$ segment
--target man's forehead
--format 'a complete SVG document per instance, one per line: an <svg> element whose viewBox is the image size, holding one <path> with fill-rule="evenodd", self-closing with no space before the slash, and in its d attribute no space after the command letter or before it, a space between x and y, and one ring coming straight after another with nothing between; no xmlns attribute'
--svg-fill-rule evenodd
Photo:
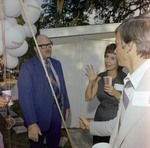
<svg viewBox="0 0 150 148"><path fill-rule="evenodd" d="M49 43L50 42L49 38L43 35L41 35L37 37L37 42L40 43Z"/></svg>
<svg viewBox="0 0 150 148"><path fill-rule="evenodd" d="M37 40L42 40L46 39L49 40L47 36L43 35L39 35L38 37L37 35Z"/></svg>

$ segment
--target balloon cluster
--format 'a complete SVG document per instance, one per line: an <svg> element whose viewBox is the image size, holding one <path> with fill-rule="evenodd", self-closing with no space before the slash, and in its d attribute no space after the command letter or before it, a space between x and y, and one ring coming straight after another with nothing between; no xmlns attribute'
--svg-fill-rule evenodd
<svg viewBox="0 0 150 148"><path fill-rule="evenodd" d="M25 42L26 37L32 38L32 34L29 26L20 0L2 0L2 10L0 13L2 13L2 21L0 17L0 56L2 56L2 54L5 57L3 61L4 65L8 68L15 68L18 64L18 57L22 56L26 53L28 49L28 45L26 41ZM34 0L28 0L24 1L24 7L28 16L28 18L31 24L32 30L33 28L34 36L37 32L37 27L33 24L39 19L41 11L39 4ZM20 15L22 15L22 17L25 22L26 23L22 26L18 24L17 25L17 20L14 18ZM5 55L4 55L3 50L3 43L5 48ZM3 22L3 29L2 31L1 21ZM2 38L2 32L4 33L4 40Z"/></svg>

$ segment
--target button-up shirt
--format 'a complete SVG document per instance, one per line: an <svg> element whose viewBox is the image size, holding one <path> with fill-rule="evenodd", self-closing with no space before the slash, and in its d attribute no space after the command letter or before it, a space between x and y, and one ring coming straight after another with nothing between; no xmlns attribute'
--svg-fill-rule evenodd
<svg viewBox="0 0 150 148"><path fill-rule="evenodd" d="M124 80L124 87L129 80L130 80L132 85L132 87L126 88L125 87L125 91L129 99L130 100L131 100L135 91L143 76L150 66L150 59L147 60L137 69L130 75L130 74L129 72L127 76Z"/></svg>

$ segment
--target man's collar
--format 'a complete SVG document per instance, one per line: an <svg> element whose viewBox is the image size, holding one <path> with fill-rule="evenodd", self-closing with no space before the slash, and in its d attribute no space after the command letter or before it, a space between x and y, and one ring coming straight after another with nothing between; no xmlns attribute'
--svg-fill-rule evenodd
<svg viewBox="0 0 150 148"><path fill-rule="evenodd" d="M129 72L127 76L124 80L124 84L128 83L127 82L127 81L131 80L130 81L135 89L136 89L137 85L138 85L138 81L140 81L145 72L150 66L150 59L147 60L136 70L130 75L130 74Z"/></svg>

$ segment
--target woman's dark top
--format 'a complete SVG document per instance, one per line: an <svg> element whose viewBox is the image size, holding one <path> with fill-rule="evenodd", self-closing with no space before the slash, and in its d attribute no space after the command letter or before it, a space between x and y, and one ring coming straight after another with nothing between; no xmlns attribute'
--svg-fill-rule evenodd
<svg viewBox="0 0 150 148"><path fill-rule="evenodd" d="M98 84L97 97L100 102L100 104L97 109L95 115L94 121L107 121L116 117L118 109L118 106L119 102L115 97L111 96L105 92L104 91L104 81L103 77L106 76L107 76L107 71L105 72L101 73L97 76L102 78L98 81ZM117 77L112 80L112 86L114 87L115 84L122 84L123 86L123 80L126 76L126 74L122 71L118 71ZM122 92L120 91L119 91L120 93Z"/></svg>

